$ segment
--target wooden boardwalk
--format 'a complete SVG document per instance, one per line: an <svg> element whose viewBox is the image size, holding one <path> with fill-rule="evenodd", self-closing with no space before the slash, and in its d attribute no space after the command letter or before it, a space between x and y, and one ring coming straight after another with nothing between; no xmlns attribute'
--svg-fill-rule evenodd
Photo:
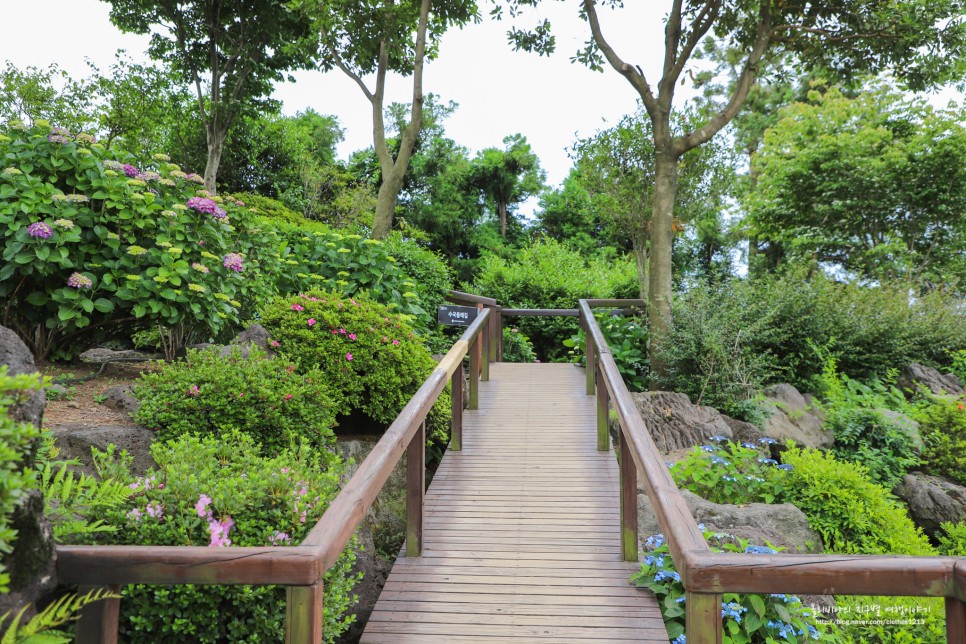
<svg viewBox="0 0 966 644"><path fill-rule="evenodd" d="M570 364L490 364L490 382L481 383L479 411L464 411L463 452L447 451L426 495L423 556L415 558L398 557L362 637L363 643L550 642L668 642L656 598L649 591L632 587L627 579L640 565L620 560L618 468L613 451L597 452L595 397L585 395L584 371Z"/></svg>

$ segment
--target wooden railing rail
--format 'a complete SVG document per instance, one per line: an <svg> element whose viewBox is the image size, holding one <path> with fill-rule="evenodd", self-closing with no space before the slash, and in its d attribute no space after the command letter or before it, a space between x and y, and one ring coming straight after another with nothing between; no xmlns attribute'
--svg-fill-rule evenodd
<svg viewBox="0 0 966 644"><path fill-rule="evenodd" d="M422 553L423 500L425 489L425 417L449 381L453 383L452 431L456 450L461 442L463 399L462 361L468 353L478 368L469 370L470 407L475 409L479 375L486 370L490 355L486 349L495 325L491 309L483 309L426 379L300 545L251 548L224 548L156 546L57 546L57 571L60 582L88 587L140 583L149 584L286 585L286 643L315 644L322 641L322 578L327 569L335 563L403 454L407 453L407 555L416 557ZM110 600L89 605L81 616L75 641L83 643L117 642L118 601Z"/></svg>
<svg viewBox="0 0 966 644"><path fill-rule="evenodd" d="M712 553L655 445L629 393L590 307L628 305L627 301L603 300L582 300L579 304L581 325L586 334L587 393L598 399L598 448L609 449L608 423L609 405L613 403L619 426L621 481L621 546L625 559L637 556L636 479L638 470L643 473L643 484L686 590L687 640L691 644L721 643L721 594L731 592L916 596L945 597L947 639L950 644L966 642L966 558L880 555L743 555L735 553Z"/></svg>

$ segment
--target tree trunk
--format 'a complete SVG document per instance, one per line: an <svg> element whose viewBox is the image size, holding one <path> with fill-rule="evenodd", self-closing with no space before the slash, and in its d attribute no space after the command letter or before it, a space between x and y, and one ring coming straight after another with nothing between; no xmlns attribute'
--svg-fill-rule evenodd
<svg viewBox="0 0 966 644"><path fill-rule="evenodd" d="M402 183L402 179L408 165L400 169L398 160L389 174L384 174L378 191L372 233L372 238L379 240L386 238L391 230L395 208Z"/></svg>
<svg viewBox="0 0 966 644"><path fill-rule="evenodd" d="M657 152L655 160L655 177L653 209L650 232L650 262L648 292L649 296L648 315L650 328L649 351L652 369L656 377L651 380L651 389L656 391L667 375L666 365L660 355L660 347L667 335L672 317L672 260L674 204L678 177L677 160L669 144Z"/></svg>
<svg viewBox="0 0 966 644"><path fill-rule="evenodd" d="M640 299L647 303L648 287L648 262L646 240L636 234L632 240L632 250L635 260L640 285L639 290Z"/></svg>
<svg viewBox="0 0 966 644"><path fill-rule="evenodd" d="M498 207L500 231L501 236L505 238L507 235L507 203L502 200L498 200Z"/></svg>
<svg viewBox="0 0 966 644"><path fill-rule="evenodd" d="M212 195L216 195L216 183L217 175L224 146L227 130L220 131L213 126L206 127L207 133L207 144L208 154L204 176L204 181L205 189L209 191Z"/></svg>

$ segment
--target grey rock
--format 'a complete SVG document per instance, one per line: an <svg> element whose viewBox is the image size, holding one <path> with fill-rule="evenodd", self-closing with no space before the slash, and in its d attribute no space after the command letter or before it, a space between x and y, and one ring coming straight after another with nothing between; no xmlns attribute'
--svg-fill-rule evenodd
<svg viewBox="0 0 966 644"><path fill-rule="evenodd" d="M920 427L919 423L902 413L887 409L878 409L877 411L888 421L910 437L912 447L919 453L924 448L924 444L920 434Z"/></svg>
<svg viewBox="0 0 966 644"><path fill-rule="evenodd" d="M747 539L753 545L763 545L770 544L784 548L783 552L797 553L820 552L823 547L821 536L809 527L807 519L803 512L792 504L771 504L755 503L743 505L715 504L687 490L682 490L685 502L698 523L703 523L707 530L724 533ZM642 540L661 531L655 515L645 494L638 494L638 516L639 534Z"/></svg>
<svg viewBox="0 0 966 644"><path fill-rule="evenodd" d="M270 353L270 334L262 325L255 323L250 326L238 335L231 343L235 345L246 346L255 345Z"/></svg>
<svg viewBox="0 0 966 644"><path fill-rule="evenodd" d="M133 385L127 384L111 386L102 393L106 396L103 404L109 408L131 414L133 414L138 410L140 403L135 396Z"/></svg>
<svg viewBox="0 0 966 644"><path fill-rule="evenodd" d="M104 451L110 443L116 445L119 451L126 450L133 458L132 472L136 475L141 475L157 465L150 454L150 448L155 436L154 432L144 427L128 426L99 426L93 427L81 424L65 424L51 430L57 446L62 450L61 456L64 460L75 458L81 462L79 470L92 475L96 473L94 468L91 447Z"/></svg>
<svg viewBox="0 0 966 644"><path fill-rule="evenodd" d="M0 326L0 364L8 367L8 375L32 374L38 371L32 353L18 336L10 329ZM8 411L9 416L19 422L26 422L41 427L43 419L43 413L46 402L46 393L42 390L34 393L28 398L13 406Z"/></svg>
<svg viewBox="0 0 966 644"><path fill-rule="evenodd" d="M814 403L814 398L803 396L794 386L787 384L779 384L765 388L763 408L772 415L765 421L764 434L776 440L781 444L790 439L800 446L827 450L834 442L834 435L831 431L823 429L824 416Z"/></svg>
<svg viewBox="0 0 966 644"><path fill-rule="evenodd" d="M377 554L371 529L363 524L355 533L360 545L360 550L357 554L355 564L350 572L350 576L362 573L362 579L356 583L351 592L359 598L347 611L356 615L356 620L347 631L335 640L337 644L354 644L358 642L387 579L393 564Z"/></svg>
<svg viewBox="0 0 966 644"><path fill-rule="evenodd" d="M154 354L133 350L114 350L101 347L97 347L86 351L80 354L79 359L84 362L97 364L115 362L148 362L163 359L162 354Z"/></svg>
<svg viewBox="0 0 966 644"><path fill-rule="evenodd" d="M59 384L52 384L48 389L48 391L62 397L66 397L69 393L68 388L63 385Z"/></svg>
<svg viewBox="0 0 966 644"><path fill-rule="evenodd" d="M961 396L966 393L963 384L956 375L949 373L942 373L935 369L921 364L914 363L907 366L903 371L897 382L898 388L910 395L915 394L921 386L926 388L935 395L942 395Z"/></svg>
<svg viewBox="0 0 966 644"><path fill-rule="evenodd" d="M658 449L665 453L690 448L707 442L710 437L719 435L731 438L734 432L718 411L710 407L695 405L691 403L687 395L673 392L631 393L631 395Z"/></svg>
<svg viewBox="0 0 966 644"><path fill-rule="evenodd" d="M906 475L894 491L907 505L909 513L914 522L928 534L933 535L939 531L941 522L960 522L966 520L966 488L939 477L932 476L919 472L913 472Z"/></svg>
<svg viewBox="0 0 966 644"><path fill-rule="evenodd" d="M751 423L731 418L722 414L722 418L732 431L732 440L737 443L756 443L765 436L763 431L755 425Z"/></svg>

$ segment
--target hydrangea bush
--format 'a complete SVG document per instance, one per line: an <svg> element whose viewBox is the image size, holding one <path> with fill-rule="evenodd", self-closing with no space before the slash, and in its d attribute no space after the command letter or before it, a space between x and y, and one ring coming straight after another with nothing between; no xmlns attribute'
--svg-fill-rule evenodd
<svg viewBox="0 0 966 644"><path fill-rule="evenodd" d="M765 436L756 443L734 444L721 435L710 438L709 444L694 448L685 459L669 465L671 474L678 486L685 488L715 503L731 504L764 503L779 503L783 501L785 488L785 473L793 469L792 465L782 464L762 454L762 450L778 442Z"/></svg>
<svg viewBox="0 0 966 644"><path fill-rule="evenodd" d="M343 298L339 294L321 291L309 292L276 299L262 311L261 321L273 339L274 349L280 357L298 365L302 374L317 369L324 374L329 388L338 398L338 412L346 416L357 410L376 422L387 425L393 420L435 367L435 362L421 340L400 316L365 295ZM428 440L440 444L447 440L451 398L445 390L427 417Z"/></svg>
<svg viewBox="0 0 966 644"><path fill-rule="evenodd" d="M313 449L307 441L270 457L258 455L263 451L250 436L237 432L222 436L183 436L170 442L153 444L151 453L159 467L136 479L116 466L103 469L101 474L120 476L131 492L127 504L106 512L108 522L118 527L116 532L100 536L99 543L222 547L298 545L338 492L344 465L339 457L326 450ZM205 643L278 641L284 632L285 589L268 586L156 586L134 585L123 588L121 635L129 642L170 642L177 639ZM324 577L324 641L331 642L354 618L345 614L354 601L351 590L356 578L348 573L356 557L354 541Z"/></svg>
<svg viewBox="0 0 966 644"><path fill-rule="evenodd" d="M797 596L782 594L746 594L724 593L722 599L722 641L727 644L768 644L780 642L806 642L812 640L831 642L839 641L831 627L817 619L813 611L803 605ZM673 644L685 644L686 596L680 575L676 570L663 535L653 535L644 542L650 551L643 561L641 571L633 576L631 581L654 592L660 605L669 636ZM715 552L738 552L753 556L757 554L777 554L776 550L768 546L750 545L746 540L727 534L705 531L704 535Z"/></svg>
<svg viewBox="0 0 966 644"><path fill-rule="evenodd" d="M333 399L324 373L312 368L296 374L294 363L278 358L267 358L262 351L253 346L247 359L237 351L226 357L212 351L189 351L184 360L167 364L159 371L144 374L135 392L141 404L135 415L138 423L156 431L158 440L167 440L190 432L219 435L232 431L240 431L251 436L272 453L304 438L314 447L329 447L334 441L333 428L338 401Z"/></svg>
<svg viewBox="0 0 966 644"><path fill-rule="evenodd" d="M147 165L135 168L85 134L73 134L38 120L32 128L16 122L0 132L0 237L4 247L0 272L0 305L5 323L13 327L41 358L69 351L83 335L93 330L132 323L178 329L181 336L197 329L205 338L238 321L243 301L265 296L266 281L259 278L260 252L277 250L248 240L245 223L254 216L237 201L221 201L202 190L200 176L186 173L159 154Z"/></svg>

